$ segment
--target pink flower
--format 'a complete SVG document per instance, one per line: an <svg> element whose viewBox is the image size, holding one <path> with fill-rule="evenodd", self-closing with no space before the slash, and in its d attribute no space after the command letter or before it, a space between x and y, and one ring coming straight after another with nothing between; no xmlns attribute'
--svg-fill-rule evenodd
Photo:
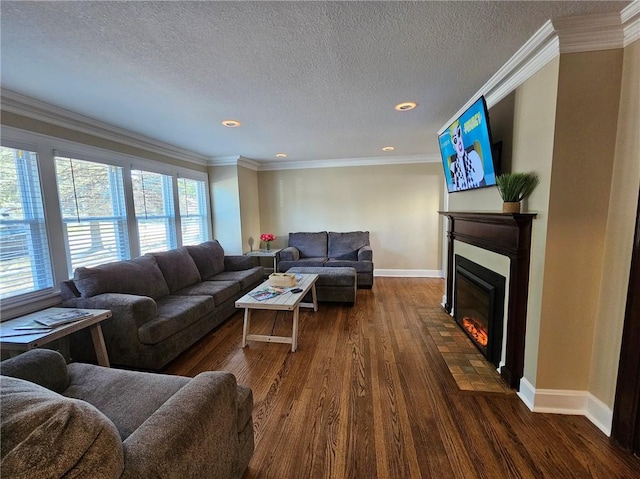
<svg viewBox="0 0 640 479"><path fill-rule="evenodd" d="M270 233L264 233L260 235L260 240L263 241L268 242L273 241L276 239L275 235L274 235Z"/></svg>

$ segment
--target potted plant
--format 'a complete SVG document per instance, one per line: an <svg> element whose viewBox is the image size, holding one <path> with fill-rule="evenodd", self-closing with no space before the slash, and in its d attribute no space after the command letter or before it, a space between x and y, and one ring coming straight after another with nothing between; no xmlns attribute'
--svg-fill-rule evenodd
<svg viewBox="0 0 640 479"><path fill-rule="evenodd" d="M535 188L539 183L539 177L534 173L506 173L496 177L496 183L498 191L503 200L503 213L520 213L520 202L531 194Z"/></svg>

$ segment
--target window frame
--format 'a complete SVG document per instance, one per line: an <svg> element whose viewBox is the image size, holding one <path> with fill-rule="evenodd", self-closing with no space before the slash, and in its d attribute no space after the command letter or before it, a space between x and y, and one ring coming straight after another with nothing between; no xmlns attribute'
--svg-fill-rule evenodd
<svg viewBox="0 0 640 479"><path fill-rule="evenodd" d="M115 205L111 203L117 209L123 212L124 216L125 238L125 250L123 255L119 255L118 259L103 261L100 264L110 261L126 260L131 258L130 243L129 234L130 236L129 219L127 212L126 199L124 181L124 177L126 173L123 167L108 161L99 161L95 159L89 159L85 157L71 156L63 156L59 150L54 150L54 166L56 169L56 183L58 183L58 173L56 164L58 159L65 160L86 162L102 166L121 168L121 173L122 185L116 185L116 188L123 188L121 201L117 201ZM68 244L68 231L67 226L69 222L63 215L61 210L60 214L62 223L62 229L64 238L65 254L69 276L71 277L75 268L88 265L85 264L73 266L72 261L73 259ZM120 222L123 217L111 216L115 222L120 218ZM119 250L120 243L116 242L116 246ZM88 220L84 218L85 223ZM59 203L61 198L58 198Z"/></svg>
<svg viewBox="0 0 640 479"><path fill-rule="evenodd" d="M132 164L137 169L165 174L172 177L173 198L176 211L175 228L178 246L182 246L181 228L178 199L177 177L183 177L204 181L205 185L207 220L207 238L212 238L212 211L211 206L209 176L207 172L188 168L76 142L35 132L4 125L0 125L0 134L2 146L36 152L45 214L45 227L49 241L49 250L53 273L53 288L47 291L10 297L2 301L0 310L3 320L60 304L60 283L69 279L66 250L64 239L64 226L61 214L54 157L59 156L123 167L123 175L130 257L134 258L140 256L138 245L138 232L135 217L131 176ZM121 145L127 145L121 140Z"/></svg>

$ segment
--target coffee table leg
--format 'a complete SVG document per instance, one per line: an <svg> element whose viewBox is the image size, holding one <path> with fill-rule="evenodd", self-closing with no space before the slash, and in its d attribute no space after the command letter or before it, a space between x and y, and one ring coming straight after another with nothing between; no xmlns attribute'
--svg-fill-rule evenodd
<svg viewBox="0 0 640 479"><path fill-rule="evenodd" d="M317 312L318 310L318 305L316 291L316 289L315 282L312 286L312 296L314 312Z"/></svg>
<svg viewBox="0 0 640 479"><path fill-rule="evenodd" d="M249 308L245 308L244 319L243 329L242 348L245 348L247 345L247 337L250 324L251 309Z"/></svg>
<svg viewBox="0 0 640 479"><path fill-rule="evenodd" d="M293 311L293 319L292 342L292 352L295 352L297 348L298 324L299 314L299 306L297 306Z"/></svg>
<svg viewBox="0 0 640 479"><path fill-rule="evenodd" d="M99 323L90 326L90 331L99 366L110 367L110 364L102 331Z"/></svg>

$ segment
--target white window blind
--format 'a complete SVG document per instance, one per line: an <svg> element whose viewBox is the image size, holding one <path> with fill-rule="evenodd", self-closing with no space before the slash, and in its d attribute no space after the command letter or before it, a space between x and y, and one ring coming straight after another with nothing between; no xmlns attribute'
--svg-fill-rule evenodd
<svg viewBox="0 0 640 479"><path fill-rule="evenodd" d="M56 156L55 162L61 213L65 229L68 267L70 278L75 269L81 266L95 266L106 262L126 259L130 257L123 183L123 168L111 165Z"/></svg>
<svg viewBox="0 0 640 479"><path fill-rule="evenodd" d="M171 176L140 170L132 170L131 174L134 198L135 211L138 228L140 254L156 251L165 251L177 247L174 204L173 199L173 189Z"/></svg>
<svg viewBox="0 0 640 479"><path fill-rule="evenodd" d="M53 288L53 279L38 168L36 153L24 150L1 147L0 152L0 216L0 299L5 299L24 294Z"/></svg>
<svg viewBox="0 0 640 479"><path fill-rule="evenodd" d="M207 216L206 190L204 181L182 178L178 178L178 195L179 199L182 239L182 244L187 245L198 244L208 239Z"/></svg>

